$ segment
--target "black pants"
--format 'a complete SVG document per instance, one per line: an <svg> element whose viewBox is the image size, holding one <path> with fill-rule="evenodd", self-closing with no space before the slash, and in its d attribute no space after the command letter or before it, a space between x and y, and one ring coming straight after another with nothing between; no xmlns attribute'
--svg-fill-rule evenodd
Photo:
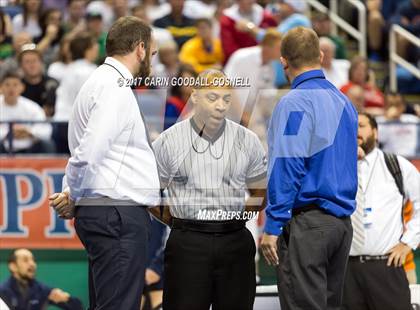
<svg viewBox="0 0 420 310"><path fill-rule="evenodd" d="M164 285L163 310L208 310L212 304L212 310L252 310L255 296L256 283L255 278L255 244L251 234L245 227L239 230L227 233L205 233L173 228L166 245L164 263L164 272L165 276Z"/></svg>
<svg viewBox="0 0 420 310"><path fill-rule="evenodd" d="M76 231L87 252L89 261L89 310L136 310L140 309L141 294L144 286L144 277L150 230L150 217L145 207L135 206L85 206L77 208L75 224Z"/></svg>
<svg viewBox="0 0 420 310"><path fill-rule="evenodd" d="M354 260L350 258L348 265L345 281L343 305L343 310L408 310L412 309L410 299L410 293L409 284L403 267L387 267L387 260L370 261L362 263Z"/></svg>
<svg viewBox="0 0 420 310"><path fill-rule="evenodd" d="M352 226L349 218L338 218L317 209L294 216L279 239L278 247L280 264L277 269L279 298L282 310L337 310L341 308L343 286L347 261L352 238Z"/></svg>

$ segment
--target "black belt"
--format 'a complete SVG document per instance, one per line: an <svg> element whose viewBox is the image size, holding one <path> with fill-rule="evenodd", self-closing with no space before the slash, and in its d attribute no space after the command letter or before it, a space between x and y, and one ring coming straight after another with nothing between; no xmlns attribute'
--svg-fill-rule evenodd
<svg viewBox="0 0 420 310"><path fill-rule="evenodd" d="M292 208L292 217L296 216L302 213L314 211L320 211L325 212L325 210L315 205L311 205L307 206L300 207L294 208Z"/></svg>
<svg viewBox="0 0 420 310"><path fill-rule="evenodd" d="M172 223L172 229L178 229L209 233L226 233L236 231L241 229L245 227L246 221L233 220L225 221L206 221L192 220L173 218Z"/></svg>
<svg viewBox="0 0 420 310"><path fill-rule="evenodd" d="M366 255L362 255L358 256L350 256L348 260L362 263L375 261L379 261L388 260L389 256L390 255L372 255L374 256Z"/></svg>

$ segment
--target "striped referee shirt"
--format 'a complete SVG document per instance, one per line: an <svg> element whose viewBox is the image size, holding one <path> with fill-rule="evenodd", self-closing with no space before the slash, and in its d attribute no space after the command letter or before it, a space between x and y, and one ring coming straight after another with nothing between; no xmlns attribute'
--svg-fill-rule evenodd
<svg viewBox="0 0 420 310"><path fill-rule="evenodd" d="M153 144L162 185L167 188L168 197L171 215L177 218L188 219L198 219L199 211L215 212L219 210L226 211L243 211L245 204L246 185L266 177L267 163L264 149L256 134L242 126L230 120L226 119L217 134L211 138L202 133L191 117L164 131Z"/></svg>

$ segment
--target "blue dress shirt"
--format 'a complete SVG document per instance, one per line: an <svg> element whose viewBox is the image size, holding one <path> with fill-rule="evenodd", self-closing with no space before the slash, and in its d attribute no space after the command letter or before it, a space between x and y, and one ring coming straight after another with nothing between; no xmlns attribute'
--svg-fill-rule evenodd
<svg viewBox="0 0 420 310"><path fill-rule="evenodd" d="M273 113L268 132L268 144L269 166L267 202L265 232L271 235L280 235L283 228L291 218L293 208L315 205L338 218L351 215L355 209L355 198L357 190L357 141L358 119L357 113L351 102L327 80L321 70L312 70L303 73L294 79L291 91L279 101Z"/></svg>

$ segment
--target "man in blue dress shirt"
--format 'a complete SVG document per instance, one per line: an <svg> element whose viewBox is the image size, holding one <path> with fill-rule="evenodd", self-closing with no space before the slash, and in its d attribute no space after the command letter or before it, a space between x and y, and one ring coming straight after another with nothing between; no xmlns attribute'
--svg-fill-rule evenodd
<svg viewBox="0 0 420 310"><path fill-rule="evenodd" d="M283 97L274 110L269 128L268 139L269 150L268 201L266 213L267 217L262 242L262 250L265 257L270 264L277 266L279 295L282 310L309 309L313 310L340 309L345 271L352 238L352 229L349 217L355 209L355 199L357 188L357 113L350 101L327 80L321 70L321 62L323 55L319 48L319 41L315 32L308 28L298 27L288 32L283 39L281 61L292 84L291 91Z"/></svg>

